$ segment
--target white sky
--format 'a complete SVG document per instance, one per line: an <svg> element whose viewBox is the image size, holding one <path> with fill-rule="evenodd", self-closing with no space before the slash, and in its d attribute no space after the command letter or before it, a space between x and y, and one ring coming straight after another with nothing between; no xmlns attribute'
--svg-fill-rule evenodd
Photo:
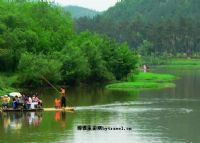
<svg viewBox="0 0 200 143"><path fill-rule="evenodd" d="M55 0L55 2L62 5L63 6L70 5L74 5L83 7L99 11L103 11L108 9L109 7L114 6L117 1L120 1L118 0Z"/></svg>

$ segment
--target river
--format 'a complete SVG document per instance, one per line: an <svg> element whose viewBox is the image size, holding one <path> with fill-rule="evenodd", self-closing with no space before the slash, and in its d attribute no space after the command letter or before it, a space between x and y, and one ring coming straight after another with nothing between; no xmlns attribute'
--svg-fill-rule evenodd
<svg viewBox="0 0 200 143"><path fill-rule="evenodd" d="M35 113L0 113L0 143L66 143L107 143L105 142L125 143L196 143L200 141L200 135L199 137L200 127L199 121L200 119L200 71L188 70L164 70L164 72L175 74L181 78L175 81L177 88L137 92L113 91L109 91L103 88L92 87L72 88L67 89L69 102L68 104L76 106L76 111L72 113L49 112ZM36 91L42 96L45 107L52 107L54 98L58 96L56 92L50 89L46 90L46 89Z"/></svg>

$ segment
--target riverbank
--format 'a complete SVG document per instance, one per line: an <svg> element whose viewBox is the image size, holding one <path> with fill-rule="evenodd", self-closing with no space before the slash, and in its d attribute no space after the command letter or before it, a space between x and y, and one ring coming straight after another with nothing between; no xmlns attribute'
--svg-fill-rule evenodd
<svg viewBox="0 0 200 143"><path fill-rule="evenodd" d="M200 59L171 59L173 60L169 60L171 61L165 64L161 65L157 66L161 68L165 68L180 69L200 69Z"/></svg>
<svg viewBox="0 0 200 143"><path fill-rule="evenodd" d="M175 75L167 74L149 73L140 73L137 75L133 75L133 74L128 77L128 81L126 82L122 82L110 84L106 86L107 89L118 90L144 90L157 89L168 88L172 88L176 86L172 81L176 79L177 77L173 76Z"/></svg>

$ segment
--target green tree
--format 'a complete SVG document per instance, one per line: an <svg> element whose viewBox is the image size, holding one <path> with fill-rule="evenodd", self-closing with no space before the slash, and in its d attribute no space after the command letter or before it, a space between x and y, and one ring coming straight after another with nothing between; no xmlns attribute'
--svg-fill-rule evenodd
<svg viewBox="0 0 200 143"><path fill-rule="evenodd" d="M44 77L49 81L52 83L56 83L61 80L60 69L61 69L61 65L60 61L56 60L57 59L52 59L52 57L48 57L44 55L37 55L37 56L30 53L23 53L20 60L18 68L19 74L19 83L24 85L25 86L39 86L45 84L46 84L43 78Z"/></svg>

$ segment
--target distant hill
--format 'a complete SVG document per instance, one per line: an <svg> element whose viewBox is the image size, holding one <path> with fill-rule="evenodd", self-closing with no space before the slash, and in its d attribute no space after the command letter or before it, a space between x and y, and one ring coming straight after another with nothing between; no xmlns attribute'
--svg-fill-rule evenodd
<svg viewBox="0 0 200 143"><path fill-rule="evenodd" d="M169 53L172 55L176 55L178 53L183 55L187 53L187 55L195 54L200 52L200 34L199 36L200 28L200 0L121 0L114 6L110 8L102 14L91 19L84 17L80 18L76 20L76 28L77 32L88 30L102 34L110 37L115 39L120 42L127 42L129 46L135 49L142 48L140 47L147 48L148 46L148 54L152 54ZM143 44L148 44L144 46Z"/></svg>
<svg viewBox="0 0 200 143"><path fill-rule="evenodd" d="M119 2L113 7L109 9L104 13L103 17L107 18L112 19L119 22L122 21L132 20L136 18L140 18L148 22L153 22L158 21L165 19L176 19L182 17L195 18L200 18L200 8L199 10L200 5L200 1L198 0L121 0L121 2Z"/></svg>
<svg viewBox="0 0 200 143"><path fill-rule="evenodd" d="M86 8L81 7L77 6L67 6L65 7L64 8L64 9L71 13L72 17L75 18L86 17L84 16L91 18L101 13L102 12L100 12Z"/></svg>

